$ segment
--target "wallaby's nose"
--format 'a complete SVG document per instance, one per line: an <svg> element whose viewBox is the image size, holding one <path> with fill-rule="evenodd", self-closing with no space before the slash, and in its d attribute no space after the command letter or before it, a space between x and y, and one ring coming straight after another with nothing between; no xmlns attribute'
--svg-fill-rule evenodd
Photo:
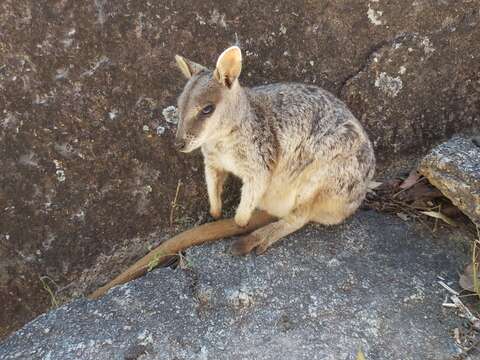
<svg viewBox="0 0 480 360"><path fill-rule="evenodd" d="M175 140L174 145L177 150L182 150L185 146L185 140L180 139L176 139L178 140Z"/></svg>

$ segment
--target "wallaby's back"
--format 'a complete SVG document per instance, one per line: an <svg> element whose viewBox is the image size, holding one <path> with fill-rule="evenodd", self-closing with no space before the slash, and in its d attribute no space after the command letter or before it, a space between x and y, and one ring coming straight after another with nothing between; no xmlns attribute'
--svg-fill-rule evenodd
<svg viewBox="0 0 480 360"><path fill-rule="evenodd" d="M255 131L262 127L269 126L276 135L273 140L278 148L278 153L288 157L295 157L299 160L298 167L317 159L330 161L336 157L357 153L362 157L357 160L363 169L362 173L370 178L374 175L375 160L372 147L367 135L361 125L342 101L329 92L317 86L297 83L279 83L275 84L265 85L252 88L246 93L256 114L262 114L255 119L257 123Z"/></svg>

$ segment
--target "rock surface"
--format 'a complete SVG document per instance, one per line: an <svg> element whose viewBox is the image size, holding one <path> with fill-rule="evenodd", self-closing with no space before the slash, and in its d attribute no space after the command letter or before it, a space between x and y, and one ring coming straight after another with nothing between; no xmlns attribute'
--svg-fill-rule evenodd
<svg viewBox="0 0 480 360"><path fill-rule="evenodd" d="M242 83L249 85L278 81L300 81L318 84L342 97L365 126L374 140L381 171L389 164L401 165L454 133L478 127L480 88L480 20L479 0L329 1L196 1L194 6L191 1L67 0L52 2L29 0L1 0L0 5L0 285L0 338L45 310L51 305L50 289L59 301L84 292L109 279L167 234L191 225L206 213L206 197L199 154L186 156L175 153L171 142L175 127L170 110L185 81L172 61L177 52L211 67L220 52L238 39L245 52ZM182 183L174 211L171 204L175 197L180 179Z"/></svg>
<svg viewBox="0 0 480 360"><path fill-rule="evenodd" d="M103 298L97 301L77 300L41 316L0 344L0 358L5 360L20 359L81 360L146 359L294 359L353 360L358 349L362 348L369 360L446 360L459 353L449 332L462 322L451 310L443 310L442 304L446 291L437 283L438 277L453 278L464 259L464 243L459 242L459 234L445 229L435 238L398 218L369 211L359 213L342 226L328 227L311 225L281 242L262 256L232 257L228 251L230 240L190 249L183 261L183 269L158 269L137 280L112 290Z"/></svg>
<svg viewBox="0 0 480 360"><path fill-rule="evenodd" d="M419 167L419 171L437 188L461 210L475 223L480 227L480 147L474 139L470 138L455 137L433 149L422 161Z"/></svg>

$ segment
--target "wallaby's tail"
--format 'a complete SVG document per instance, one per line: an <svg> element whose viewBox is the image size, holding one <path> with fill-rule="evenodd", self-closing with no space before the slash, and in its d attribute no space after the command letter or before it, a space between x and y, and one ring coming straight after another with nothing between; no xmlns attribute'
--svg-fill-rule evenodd
<svg viewBox="0 0 480 360"><path fill-rule="evenodd" d="M204 224L181 233L169 239L158 246L111 281L98 289L87 297L91 299L97 299L104 295L108 290L115 286L126 283L143 275L148 271L167 262L169 258L192 246L199 245L206 242L211 242L223 238L251 232L273 221L275 218L262 211L256 211L253 215L248 225L243 228L236 225L233 219L226 219Z"/></svg>

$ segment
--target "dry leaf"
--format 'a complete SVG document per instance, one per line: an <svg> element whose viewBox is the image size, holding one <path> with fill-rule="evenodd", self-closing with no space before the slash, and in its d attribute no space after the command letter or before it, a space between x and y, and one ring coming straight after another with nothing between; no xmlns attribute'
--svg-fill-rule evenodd
<svg viewBox="0 0 480 360"><path fill-rule="evenodd" d="M396 178L394 179L385 180L379 188L377 188L378 190L395 192L396 191L398 190L400 185L402 182L402 180Z"/></svg>
<svg viewBox="0 0 480 360"><path fill-rule="evenodd" d="M364 351L359 350L356 357L356 360L366 360L365 356L363 352Z"/></svg>
<svg viewBox="0 0 480 360"><path fill-rule="evenodd" d="M375 189L382 185L384 183L375 181L371 180L368 186L369 189Z"/></svg>
<svg viewBox="0 0 480 360"><path fill-rule="evenodd" d="M413 201L410 206L415 209L420 210L427 211L433 207L434 206L431 202L420 199L416 199L418 200ZM443 207L442 210L443 212Z"/></svg>
<svg viewBox="0 0 480 360"><path fill-rule="evenodd" d="M404 221L408 221L409 219L408 215L407 215L404 213L400 212L396 214L398 217Z"/></svg>
<svg viewBox="0 0 480 360"><path fill-rule="evenodd" d="M463 214L456 206L449 204L442 206L442 213L449 217L451 217L453 218L462 216Z"/></svg>
<svg viewBox="0 0 480 360"><path fill-rule="evenodd" d="M462 342L460 338L460 330L459 328L455 328L453 332L454 334L453 338L454 336L455 341L457 344L461 344Z"/></svg>
<svg viewBox="0 0 480 360"><path fill-rule="evenodd" d="M417 200L427 200L439 198L443 197L443 194L437 189L422 183L418 183L413 186L407 190L399 194L398 198L403 201L407 202L411 202Z"/></svg>
<svg viewBox="0 0 480 360"><path fill-rule="evenodd" d="M469 291L474 292L473 269L473 264L471 263L465 267L463 274L460 275L459 284L460 285L462 289ZM477 272L477 277L480 282L480 272Z"/></svg>
<svg viewBox="0 0 480 360"><path fill-rule="evenodd" d="M369 182L368 188L369 190L373 190L377 188L383 184L382 182L370 181L370 184Z"/></svg>
<svg viewBox="0 0 480 360"><path fill-rule="evenodd" d="M407 189L411 187L418 182L421 176L416 170L417 169L415 169L411 171L408 177L404 180L400 186L401 189Z"/></svg>
<svg viewBox="0 0 480 360"><path fill-rule="evenodd" d="M419 212L430 217L439 219L452 226L457 226L457 223L453 220L440 212L430 211L423 211Z"/></svg>
<svg viewBox="0 0 480 360"><path fill-rule="evenodd" d="M465 290L472 292L474 292L474 288L472 276L469 276L465 274L461 274L460 276L459 283L460 287Z"/></svg>

